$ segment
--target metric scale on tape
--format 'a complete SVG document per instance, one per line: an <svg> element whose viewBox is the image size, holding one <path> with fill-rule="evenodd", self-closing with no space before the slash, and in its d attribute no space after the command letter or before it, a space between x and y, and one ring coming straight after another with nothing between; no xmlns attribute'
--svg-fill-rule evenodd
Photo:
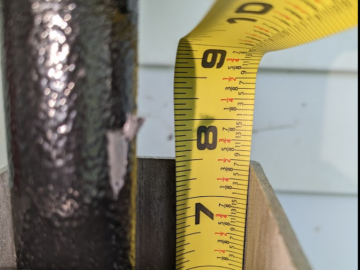
<svg viewBox="0 0 360 270"><path fill-rule="evenodd" d="M175 129L176 143L177 238L176 249L176 269L223 269L238 270L244 267L246 220L249 170L255 94L255 86L258 67L263 56L267 52L293 47L357 26L358 14L358 2L354 0L276 0L270 1L218 0L200 24L179 43L176 62L174 86Z"/></svg>

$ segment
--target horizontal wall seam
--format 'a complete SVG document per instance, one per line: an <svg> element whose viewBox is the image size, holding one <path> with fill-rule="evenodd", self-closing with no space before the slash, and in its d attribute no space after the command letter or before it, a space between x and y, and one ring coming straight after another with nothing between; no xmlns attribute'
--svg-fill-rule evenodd
<svg viewBox="0 0 360 270"><path fill-rule="evenodd" d="M313 74L336 75L350 75L357 76L358 74L358 70L340 70L334 69L336 70L315 69L287 68L279 68L261 67L260 65L259 71L262 72L286 73L292 74L296 73L302 73L300 74L307 73ZM139 65L140 68L161 69L173 69L176 67L172 65L160 64L151 64L145 63Z"/></svg>

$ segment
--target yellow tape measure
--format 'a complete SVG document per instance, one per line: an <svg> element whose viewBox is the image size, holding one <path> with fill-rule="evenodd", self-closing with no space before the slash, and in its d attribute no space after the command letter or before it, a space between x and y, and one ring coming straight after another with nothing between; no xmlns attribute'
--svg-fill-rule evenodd
<svg viewBox="0 0 360 270"><path fill-rule="evenodd" d="M263 0L256 1L236 0L218 0L197 28L180 41L176 61L174 89L176 152L177 218L177 240L176 269L227 269L234 270L243 269L244 259L248 182L254 106L256 77L259 64L263 55L267 52L291 47L312 41L357 25L358 15L358 2L354 0Z"/></svg>

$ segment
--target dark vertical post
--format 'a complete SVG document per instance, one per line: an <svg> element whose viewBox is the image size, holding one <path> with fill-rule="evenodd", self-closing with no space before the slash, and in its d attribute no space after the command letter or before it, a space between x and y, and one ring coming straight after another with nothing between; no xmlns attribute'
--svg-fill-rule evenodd
<svg viewBox="0 0 360 270"><path fill-rule="evenodd" d="M135 117L137 16L137 0L3 0L5 55L5 98L10 170L10 180L17 260L18 269L90 270L135 269L135 220L136 172L134 138L140 121Z"/></svg>

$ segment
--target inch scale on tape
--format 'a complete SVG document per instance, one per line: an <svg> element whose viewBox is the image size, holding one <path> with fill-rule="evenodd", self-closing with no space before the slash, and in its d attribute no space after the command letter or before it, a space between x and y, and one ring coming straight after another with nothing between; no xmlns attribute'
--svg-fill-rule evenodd
<svg viewBox="0 0 360 270"><path fill-rule="evenodd" d="M283 49L303 44L350 28L357 25L358 15L357 11L358 5L357 0L274 0L270 1L218 0L203 21L187 36L180 41L177 54L174 85L174 96L176 151L177 229L176 269L223 269L238 270L244 267L246 220L249 169L256 81L257 72L262 56L267 52Z"/></svg>

